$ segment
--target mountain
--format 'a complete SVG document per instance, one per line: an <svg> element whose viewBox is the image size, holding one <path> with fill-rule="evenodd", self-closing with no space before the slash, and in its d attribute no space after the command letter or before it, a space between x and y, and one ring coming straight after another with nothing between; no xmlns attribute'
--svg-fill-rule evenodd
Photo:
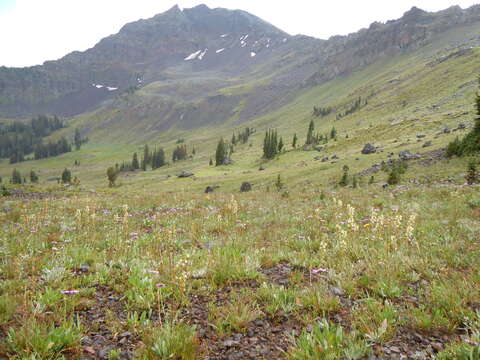
<svg viewBox="0 0 480 360"><path fill-rule="evenodd" d="M142 20L125 25L119 33L103 39L94 47L84 52L74 52L57 61L49 61L40 66L25 68L0 68L0 116L21 118L43 113L73 116L105 106L124 108L120 96L157 82L156 89L141 107L145 116L154 116L162 118L161 130L176 124L184 128L196 127L211 122L221 122L233 117L240 123L276 109L294 99L298 92L360 69L380 59L410 52L429 43L433 39L451 28L480 23L480 5L466 10L456 7L430 14L415 7L398 20L390 21L385 24L377 23L350 36L338 36L323 40L302 36L291 36L253 15L240 10L211 9L202 4L194 8L182 10L177 6L148 20ZM480 43L477 37L463 42L464 47Z"/></svg>
<svg viewBox="0 0 480 360"><path fill-rule="evenodd" d="M164 13L147 20L142 20L125 25L118 34L103 39L94 47L84 52L74 52L57 61L48 61L41 66L19 69L0 68L0 114L5 116L22 117L41 112L75 115L95 107L101 102L123 91L171 77L187 77L191 74L213 70L220 73L225 77L241 74L252 66L252 52L262 55L262 50L279 46L289 35L254 16L242 11L231 11L223 9L210 9L203 4L194 8L182 11L176 6ZM261 57L263 62L269 55Z"/></svg>

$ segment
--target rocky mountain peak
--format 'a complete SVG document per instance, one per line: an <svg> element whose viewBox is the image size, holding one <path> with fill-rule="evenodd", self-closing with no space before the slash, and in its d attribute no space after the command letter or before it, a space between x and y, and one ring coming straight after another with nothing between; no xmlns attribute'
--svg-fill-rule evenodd
<svg viewBox="0 0 480 360"><path fill-rule="evenodd" d="M415 6L413 7L403 15L403 20L414 21L415 21L424 16L428 14L427 12Z"/></svg>

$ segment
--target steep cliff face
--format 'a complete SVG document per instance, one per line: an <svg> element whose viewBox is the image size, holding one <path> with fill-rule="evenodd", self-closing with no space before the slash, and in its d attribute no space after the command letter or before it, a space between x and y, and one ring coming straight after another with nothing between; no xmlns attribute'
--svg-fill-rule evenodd
<svg viewBox="0 0 480 360"><path fill-rule="evenodd" d="M50 61L41 66L20 69L0 67L0 117L24 117L39 113L54 113L66 116L76 115L95 108L126 91L143 87L154 82L166 82L169 92L157 94L168 96L170 102L199 101L204 104L212 94L230 86L250 82L254 79L265 79L235 99L243 103L238 119L246 120L276 108L291 100L299 90L320 84L341 75L346 75L383 58L408 52L427 45L435 37L450 29L480 23L480 5L466 10L455 7L436 13L429 13L414 7L400 19L384 23L376 23L354 34L321 40L303 36L291 36L247 12L222 9L211 9L203 4L194 8L182 10L177 6L148 20L142 20L125 25L119 33L103 39L94 47L84 52L74 52L57 61ZM196 93L172 90L189 81L203 84ZM462 39L461 46L479 45L479 38ZM233 108L239 106L230 100L224 99Z"/></svg>

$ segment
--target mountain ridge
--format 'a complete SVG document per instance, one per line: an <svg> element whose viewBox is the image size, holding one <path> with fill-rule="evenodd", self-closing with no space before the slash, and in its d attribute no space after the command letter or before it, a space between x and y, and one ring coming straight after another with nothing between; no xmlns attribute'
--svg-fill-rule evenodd
<svg viewBox="0 0 480 360"><path fill-rule="evenodd" d="M205 5L181 10L178 5L149 19L136 21L124 25L118 33L102 39L93 47L83 52L73 52L58 60L46 62L42 65L26 68L0 68L0 117L26 117L39 113L54 113L65 116L74 116L100 107L106 101L112 101L120 93L169 79L202 78L206 72L218 78L219 86L208 86L210 95L214 95L235 78L243 78L237 85L252 77L268 79L249 94L230 106L233 110L242 100L248 103L240 117L245 121L280 106L293 99L296 92L321 84L338 76L346 75L386 56L392 56L426 45L432 37L455 26L480 22L480 6L476 5L464 10L456 6L436 13L429 13L415 7L405 13L402 18L381 23L372 23L370 27L345 36L334 36L325 40L300 35L292 36L257 17L242 10L211 9ZM470 39L468 44L478 44L480 39ZM180 103L184 101L181 94L176 94Z"/></svg>

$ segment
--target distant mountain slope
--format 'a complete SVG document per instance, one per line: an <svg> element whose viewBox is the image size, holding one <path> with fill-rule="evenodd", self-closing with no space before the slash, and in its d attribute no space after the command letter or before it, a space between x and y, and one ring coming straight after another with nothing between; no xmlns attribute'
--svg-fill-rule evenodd
<svg viewBox="0 0 480 360"><path fill-rule="evenodd" d="M39 113L53 113L65 116L77 115L100 107L102 126L113 126L118 121L135 121L135 116L152 119L151 128L160 131L171 127L188 128L231 121L235 124L258 117L283 106L307 89L322 84L339 76L345 76L379 60L404 54L426 46L447 31L464 26L480 25L480 5L465 10L455 7L436 13L430 13L414 8L398 20L389 21L385 24L375 23L355 34L333 37L328 40L320 40L304 36L291 36L249 13L222 9L210 9L203 4L194 8L181 10L176 6L164 13L147 20L142 20L125 25L118 34L103 39L95 47L84 52L74 52L57 61L50 61L41 66L20 69L0 67L0 117L26 117ZM456 48L480 45L480 35L445 45ZM132 89L145 88L133 94Z"/></svg>

